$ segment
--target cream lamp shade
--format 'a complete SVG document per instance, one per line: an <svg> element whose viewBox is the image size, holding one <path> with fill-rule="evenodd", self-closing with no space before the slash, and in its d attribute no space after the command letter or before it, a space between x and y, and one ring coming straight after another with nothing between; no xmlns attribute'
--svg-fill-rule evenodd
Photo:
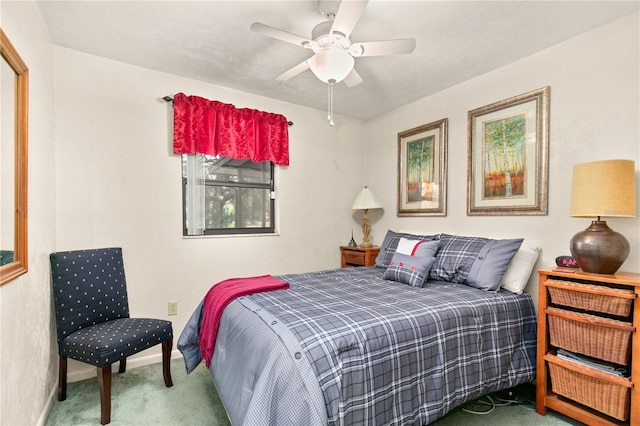
<svg viewBox="0 0 640 426"><path fill-rule="evenodd" d="M353 210L364 210L362 229L363 227L363 242L359 245L362 247L371 247L372 245L369 238L371 228L368 213L368 209L377 209L382 208L382 204L371 190L366 185L358 195L352 207Z"/></svg>
<svg viewBox="0 0 640 426"><path fill-rule="evenodd" d="M636 217L635 164L630 160L605 160L574 165L572 184L570 217L591 217L596 218L587 229L576 234L572 239L570 245L570 250L578 265L585 272L605 274L614 274L624 262L629 255L630 247L626 238L610 228L605 221L601 221L601 216L616 217Z"/></svg>
<svg viewBox="0 0 640 426"><path fill-rule="evenodd" d="M596 217L600 216L617 217L636 217L635 166L632 160L607 160L580 164L574 166L572 185L570 217Z"/></svg>
<svg viewBox="0 0 640 426"><path fill-rule="evenodd" d="M364 210L382 208L382 204L373 192L366 186L361 190L361 191L353 204L352 209L355 210Z"/></svg>

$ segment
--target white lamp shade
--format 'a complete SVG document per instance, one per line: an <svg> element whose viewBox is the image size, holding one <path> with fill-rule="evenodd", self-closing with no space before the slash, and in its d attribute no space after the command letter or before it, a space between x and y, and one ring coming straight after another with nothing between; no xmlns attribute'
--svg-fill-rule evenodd
<svg viewBox="0 0 640 426"><path fill-rule="evenodd" d="M326 83L334 79L336 83L342 81L352 70L354 66L354 59L346 50L334 45L330 45L324 47L312 57L307 62L313 73L322 81Z"/></svg>
<svg viewBox="0 0 640 426"><path fill-rule="evenodd" d="M634 160L605 160L574 165L573 173L570 214L571 217L636 217L635 168Z"/></svg>
<svg viewBox="0 0 640 426"><path fill-rule="evenodd" d="M361 190L361 191L353 204L352 209L355 210L362 210L375 209L382 208L382 204L371 190L366 186Z"/></svg>

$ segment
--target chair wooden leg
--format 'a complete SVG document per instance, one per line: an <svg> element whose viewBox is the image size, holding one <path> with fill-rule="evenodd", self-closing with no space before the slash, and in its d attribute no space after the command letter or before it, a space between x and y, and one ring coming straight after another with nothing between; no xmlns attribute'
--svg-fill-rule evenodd
<svg viewBox="0 0 640 426"><path fill-rule="evenodd" d="M111 403L111 365L101 368L97 368L97 376L99 384L100 391L101 405L101 424L104 425L110 423Z"/></svg>
<svg viewBox="0 0 640 426"><path fill-rule="evenodd" d="M126 371L126 358L122 358L119 363L119 374L125 373Z"/></svg>
<svg viewBox="0 0 640 426"><path fill-rule="evenodd" d="M66 399L67 377L67 357L59 356L59 369L58 392L58 401L63 401Z"/></svg>
<svg viewBox="0 0 640 426"><path fill-rule="evenodd" d="M171 357L171 353L173 342L172 340L162 342L163 371L164 379L166 387L172 387L173 385L171 375L170 367Z"/></svg>

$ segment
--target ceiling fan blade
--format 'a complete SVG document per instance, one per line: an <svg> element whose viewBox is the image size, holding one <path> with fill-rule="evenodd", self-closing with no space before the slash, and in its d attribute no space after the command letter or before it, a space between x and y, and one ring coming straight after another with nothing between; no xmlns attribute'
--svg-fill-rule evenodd
<svg viewBox="0 0 640 426"><path fill-rule="evenodd" d="M311 42L311 41L300 36L281 30L259 22L256 22L251 25L250 29L255 32L280 40L289 43L303 47Z"/></svg>
<svg viewBox="0 0 640 426"><path fill-rule="evenodd" d="M348 87L352 87L362 83L363 79L361 77L354 68L352 70L343 81Z"/></svg>
<svg viewBox="0 0 640 426"><path fill-rule="evenodd" d="M286 71L277 77L276 76L276 80L282 81L286 81L305 71L310 68L309 67L308 63L309 62L305 61L301 63Z"/></svg>
<svg viewBox="0 0 640 426"><path fill-rule="evenodd" d="M331 29L331 33L338 32L344 34L345 38L349 38L350 35L362 14L369 0L342 0L337 12Z"/></svg>
<svg viewBox="0 0 640 426"><path fill-rule="evenodd" d="M400 54L408 54L413 52L416 45L416 41L413 37L409 39L404 39L355 43L351 45L350 52L351 54L356 57L374 56Z"/></svg>

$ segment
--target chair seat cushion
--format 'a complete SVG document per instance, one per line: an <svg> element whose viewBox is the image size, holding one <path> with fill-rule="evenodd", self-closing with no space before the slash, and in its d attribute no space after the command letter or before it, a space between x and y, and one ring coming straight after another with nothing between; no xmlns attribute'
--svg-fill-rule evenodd
<svg viewBox="0 0 640 426"><path fill-rule="evenodd" d="M121 318L83 328L67 336L60 344L60 355L83 362L91 364L101 368L141 351L173 338L172 323L164 320L140 318Z"/></svg>

